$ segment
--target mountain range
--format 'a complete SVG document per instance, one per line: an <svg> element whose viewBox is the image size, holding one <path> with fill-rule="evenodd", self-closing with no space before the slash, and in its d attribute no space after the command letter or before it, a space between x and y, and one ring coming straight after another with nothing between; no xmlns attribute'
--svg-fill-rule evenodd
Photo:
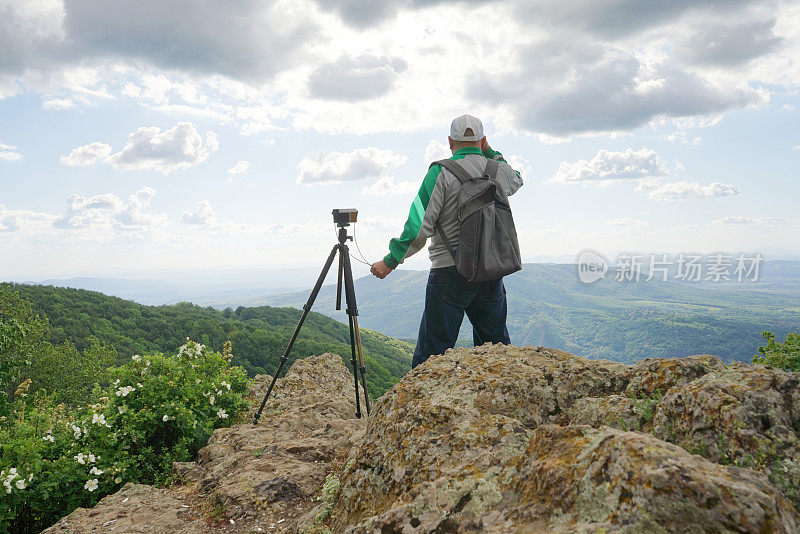
<svg viewBox="0 0 800 534"><path fill-rule="evenodd" d="M726 282L686 282L673 279L618 283L611 275L591 285L579 281L576 264L526 264L523 270L506 278L509 311L508 324L512 342L516 345L538 345L561 349L581 356L630 362L647 357L668 357L704 353L716 355L724 361L750 361L763 341L761 333L769 329L781 339L800 325L800 261L770 261L763 264L758 281ZM427 271L397 270L383 281L369 276L355 280L361 325L400 339L415 340L423 308ZM301 306L309 298L306 291L259 297L255 302L278 306ZM335 285L329 285L322 288L313 310L341 319L334 310ZM471 327L465 318L460 337L460 346L471 342Z"/></svg>

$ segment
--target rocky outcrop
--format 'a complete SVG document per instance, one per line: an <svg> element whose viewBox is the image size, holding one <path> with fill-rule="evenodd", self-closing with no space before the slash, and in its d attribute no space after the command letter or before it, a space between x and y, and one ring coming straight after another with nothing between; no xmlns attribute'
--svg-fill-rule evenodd
<svg viewBox="0 0 800 534"><path fill-rule="evenodd" d="M645 360L632 365L580 358L556 349L487 346L449 351L416 368L375 403L369 420L356 419L352 378L337 355L324 355L297 361L278 385L258 427L247 423L216 431L196 462L176 465L176 473L185 483L168 490L129 485L91 510L81 510L62 520L66 532L92 532L101 524L131 525L143 522L164 527L161 531L299 532L310 533L546 532L567 533L800 532L797 488L800 484L800 401L797 374L742 363L728 367L712 356ZM257 378L251 400L258 401L270 377Z"/></svg>
<svg viewBox="0 0 800 534"><path fill-rule="evenodd" d="M356 413L353 379L337 355L326 354L296 361L284 378L278 381L258 426L250 424L237 425L215 431L206 447L200 450L197 470L192 477L199 482L199 491L208 493L232 518L254 520L267 525L290 525L316 504L315 499L337 454L346 454L356 438L360 437L365 426L365 419L356 419ZM254 407L260 402L271 377L256 377L253 393Z"/></svg>
<svg viewBox="0 0 800 534"><path fill-rule="evenodd" d="M486 346L448 351L417 368L379 400L361 443L353 449L340 478L341 487L332 503L330 529L335 532L788 532L800 530L796 511L784 493L759 471L718 464L649 434L610 427L631 415L629 423L648 427L673 393L725 369L716 358L700 357L678 360L651 360L630 366L599 360L586 360L557 350ZM620 399L629 399L607 420L594 416ZM752 366L742 366L758 373L765 370Z"/></svg>

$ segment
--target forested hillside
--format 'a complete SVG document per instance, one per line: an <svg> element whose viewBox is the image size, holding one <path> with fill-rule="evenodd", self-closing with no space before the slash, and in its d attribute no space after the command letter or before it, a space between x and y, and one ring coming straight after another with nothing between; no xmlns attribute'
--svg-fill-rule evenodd
<svg viewBox="0 0 800 534"><path fill-rule="evenodd" d="M117 363L128 361L132 355L174 351L189 338L220 351L226 341L231 341L234 355L233 364L243 366L250 375L274 372L300 316L297 309L264 306L221 311L185 303L166 306L146 306L91 291L35 285L10 284L11 288L30 301L35 311L46 314L51 326L52 343L72 342L79 351L88 348L93 337L112 346L117 350ZM413 346L376 332L362 330L362 343L370 392L375 398L384 392L410 369L410 356ZM289 364L299 357L330 352L341 354L349 365L350 357L348 326L312 311L306 320L289 359Z"/></svg>
<svg viewBox="0 0 800 534"><path fill-rule="evenodd" d="M565 350L580 356L629 362L648 357L669 357L705 353L716 355L725 361L751 361L763 339L761 333L768 329L781 339L800 326L800 262L776 262L765 263L759 282L695 283L672 281L614 282L613 273L600 283L586 284L579 282L575 265L557 264L526 264L523 270L506 278L509 311L507 324L514 345L539 345ZM370 276L355 280L363 325L401 339L415 339L423 307L427 272L398 270L382 281ZM305 300L301 292L263 298L262 302L280 306L298 306ZM334 288L326 285L320 293L317 309L327 314L335 296ZM466 318L461 333L461 344L471 344L471 329Z"/></svg>

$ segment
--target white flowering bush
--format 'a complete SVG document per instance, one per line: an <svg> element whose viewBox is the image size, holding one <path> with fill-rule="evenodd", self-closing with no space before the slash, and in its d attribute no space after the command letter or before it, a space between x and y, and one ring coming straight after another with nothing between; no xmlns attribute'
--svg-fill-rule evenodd
<svg viewBox="0 0 800 534"><path fill-rule="evenodd" d="M0 419L0 532L25 532L42 530L80 505L87 508L128 481L156 484L169 483L173 461L190 461L207 441L213 429L229 425L241 418L246 410L247 379L244 370L230 365L230 346L221 354L188 340L175 356L143 356L110 371L112 384L104 389L96 388L91 403L76 411L54 403L53 396L40 393L28 397L27 391L18 390L10 414Z"/></svg>

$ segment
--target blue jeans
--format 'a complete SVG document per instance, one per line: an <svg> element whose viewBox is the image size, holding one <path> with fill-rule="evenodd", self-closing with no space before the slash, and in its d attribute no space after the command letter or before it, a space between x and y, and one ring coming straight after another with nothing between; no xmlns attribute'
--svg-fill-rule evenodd
<svg viewBox="0 0 800 534"><path fill-rule="evenodd" d="M483 282L470 282L456 272L455 266L435 269L431 269L426 290L425 308L420 326L416 348L412 360L412 368L426 361L431 355L443 353L455 345L465 311L473 327L473 339L475 347L488 342L510 344L509 334L506 325L507 311L506 294L502 279Z"/></svg>

